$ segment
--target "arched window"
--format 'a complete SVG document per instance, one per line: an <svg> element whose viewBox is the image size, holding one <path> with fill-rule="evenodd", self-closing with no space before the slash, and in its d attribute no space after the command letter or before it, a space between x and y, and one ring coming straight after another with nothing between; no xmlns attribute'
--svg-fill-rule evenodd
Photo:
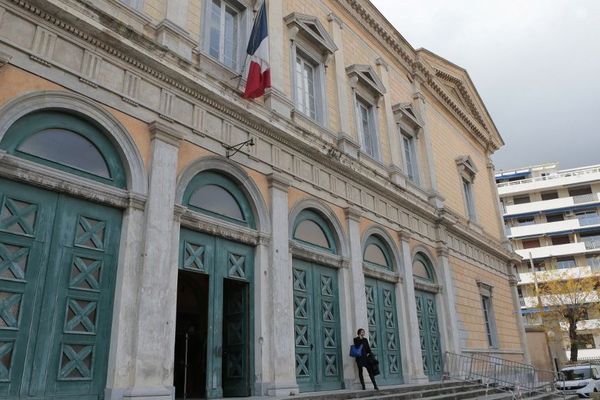
<svg viewBox="0 0 600 400"><path fill-rule="evenodd" d="M217 172L211 171L207 171L196 175L191 181L187 188L183 198L184 205L193 210L238 224L250 227L255 228L254 216L248 200L240 188L238 184Z"/></svg>
<svg viewBox="0 0 600 400"><path fill-rule="evenodd" d="M393 265L390 248L378 235L371 235L367 240L365 244L363 256L363 261L368 265L386 269L393 270Z"/></svg>
<svg viewBox="0 0 600 400"><path fill-rule="evenodd" d="M57 111L39 111L27 115L21 118L10 127L3 139L0 146L10 154L74 174L118 187L126 187L126 179L120 157L113 145L100 128L91 122L75 115Z"/></svg>
<svg viewBox="0 0 600 400"><path fill-rule="evenodd" d="M333 234L326 221L321 215L311 210L303 210L296 219L293 231L293 238L301 242L332 253L336 253L336 246Z"/></svg>
<svg viewBox="0 0 600 400"><path fill-rule="evenodd" d="M413 262L413 276L417 279L431 282L435 282L435 278L431 264L428 258L421 253L417 253Z"/></svg>

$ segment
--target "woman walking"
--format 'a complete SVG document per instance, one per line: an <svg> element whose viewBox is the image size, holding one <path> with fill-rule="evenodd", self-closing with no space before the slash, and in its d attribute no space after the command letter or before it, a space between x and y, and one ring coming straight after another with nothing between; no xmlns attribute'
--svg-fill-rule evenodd
<svg viewBox="0 0 600 400"><path fill-rule="evenodd" d="M363 374L363 367L366 367L367 371L375 389L375 390L379 390L370 366L370 359L373 355L367 338L365 338L365 330L361 328L357 330L357 337L354 338L354 345L358 347L362 345L362 354L356 358L356 362L358 367L359 373L359 377L362 388L364 391L366 389Z"/></svg>

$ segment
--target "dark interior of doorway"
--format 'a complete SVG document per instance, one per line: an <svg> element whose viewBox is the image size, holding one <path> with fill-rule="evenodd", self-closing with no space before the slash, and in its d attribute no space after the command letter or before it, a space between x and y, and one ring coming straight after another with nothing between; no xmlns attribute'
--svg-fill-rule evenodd
<svg viewBox="0 0 600 400"><path fill-rule="evenodd" d="M206 354L207 347L208 295L208 276L203 274L180 270L178 280L176 328L174 377L175 395L178 399L184 398L184 387L186 399L206 398L206 367L207 363ZM187 351L187 371L186 368L186 349Z"/></svg>

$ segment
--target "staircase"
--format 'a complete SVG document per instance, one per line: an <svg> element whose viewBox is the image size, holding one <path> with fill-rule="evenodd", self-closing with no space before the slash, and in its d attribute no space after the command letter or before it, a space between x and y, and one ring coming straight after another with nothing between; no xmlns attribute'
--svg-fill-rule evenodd
<svg viewBox="0 0 600 400"><path fill-rule="evenodd" d="M321 392L317 394L304 394L293 397L297 400L345 400L349 399L372 400L407 400L416 399L439 400L484 399L489 400L513 400L517 398L531 400L545 400L556 399L569 400L579 398L576 396L563 396L552 393L538 394L528 396L524 395L517 397L511 393L495 387L488 387L479 382L449 381L435 383L402 385L393 387L384 387L377 391L373 390L359 391L347 391Z"/></svg>

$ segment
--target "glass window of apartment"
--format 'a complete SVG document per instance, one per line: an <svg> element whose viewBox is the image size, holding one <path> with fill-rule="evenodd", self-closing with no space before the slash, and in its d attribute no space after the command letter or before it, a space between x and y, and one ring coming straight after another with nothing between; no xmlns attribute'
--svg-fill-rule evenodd
<svg viewBox="0 0 600 400"><path fill-rule="evenodd" d="M572 257L559 257L561 258L557 258L556 265L557 269L565 269L572 268L576 267L576 262L574 258Z"/></svg>
<svg viewBox="0 0 600 400"><path fill-rule="evenodd" d="M541 195L541 199L544 200L549 200L558 198L558 192L554 191L550 191L552 192L542 192Z"/></svg>
<svg viewBox="0 0 600 400"><path fill-rule="evenodd" d="M528 239L522 240L522 243L523 249L533 248L540 247L540 243L539 238L535 238L533 239Z"/></svg>
<svg viewBox="0 0 600 400"><path fill-rule="evenodd" d="M590 194L592 193L591 187L589 185L587 186L583 186L571 188L569 188L569 196L573 197L576 196L580 196Z"/></svg>
<svg viewBox="0 0 600 400"><path fill-rule="evenodd" d="M533 217L524 217L520 218L517 218L517 225L519 226L523 226L535 224L535 218Z"/></svg>
<svg viewBox="0 0 600 400"><path fill-rule="evenodd" d="M239 64L240 54L239 44L244 42L245 38L242 38L241 34L243 25L243 20L242 16L244 9L238 2L221 0L212 0L207 2L206 21L207 30L206 37L206 48L209 55L226 66L234 70L239 70L240 66Z"/></svg>
<svg viewBox="0 0 600 400"><path fill-rule="evenodd" d="M561 245L571 243L569 236L570 235L560 235L556 236L552 236L551 239L552 245Z"/></svg>
<svg viewBox="0 0 600 400"><path fill-rule="evenodd" d="M596 209L594 208L595 209L590 209L576 212L575 215L576 217L579 221L582 226L594 225L595 224L600 224L600 218L597 213Z"/></svg>
<svg viewBox="0 0 600 400"><path fill-rule="evenodd" d="M533 265L534 271L538 272L542 271L546 271L546 265L544 261L534 261Z"/></svg>
<svg viewBox="0 0 600 400"><path fill-rule="evenodd" d="M564 221L564 216L562 213L559 213L555 214L547 214L546 217L547 222L555 222Z"/></svg>
<svg viewBox="0 0 600 400"><path fill-rule="evenodd" d="M401 129L402 144L404 156L404 167L408 178L415 183L419 184L419 173L416 152L416 140L414 136L407 132Z"/></svg>
<svg viewBox="0 0 600 400"><path fill-rule="evenodd" d="M600 232L593 232L589 233L581 234L581 241L584 242L585 246L587 250L600 249Z"/></svg>
<svg viewBox="0 0 600 400"><path fill-rule="evenodd" d="M365 153L376 159L379 159L378 139L374 115L374 105L362 98L357 96L356 100L357 108L358 129L362 147Z"/></svg>
<svg viewBox="0 0 600 400"><path fill-rule="evenodd" d="M529 195L525 195L527 196L516 196L513 198L513 202L515 205L522 204L530 203L530 199Z"/></svg>
<svg viewBox="0 0 600 400"><path fill-rule="evenodd" d="M592 268L592 270L596 271L600 271L600 254L594 254L592 255L588 255L586 258L586 264Z"/></svg>
<svg viewBox="0 0 600 400"><path fill-rule="evenodd" d="M577 337L578 347L581 349L591 349L595 348L594 334L578 334ZM583 319L587 319L589 318L585 318Z"/></svg>

